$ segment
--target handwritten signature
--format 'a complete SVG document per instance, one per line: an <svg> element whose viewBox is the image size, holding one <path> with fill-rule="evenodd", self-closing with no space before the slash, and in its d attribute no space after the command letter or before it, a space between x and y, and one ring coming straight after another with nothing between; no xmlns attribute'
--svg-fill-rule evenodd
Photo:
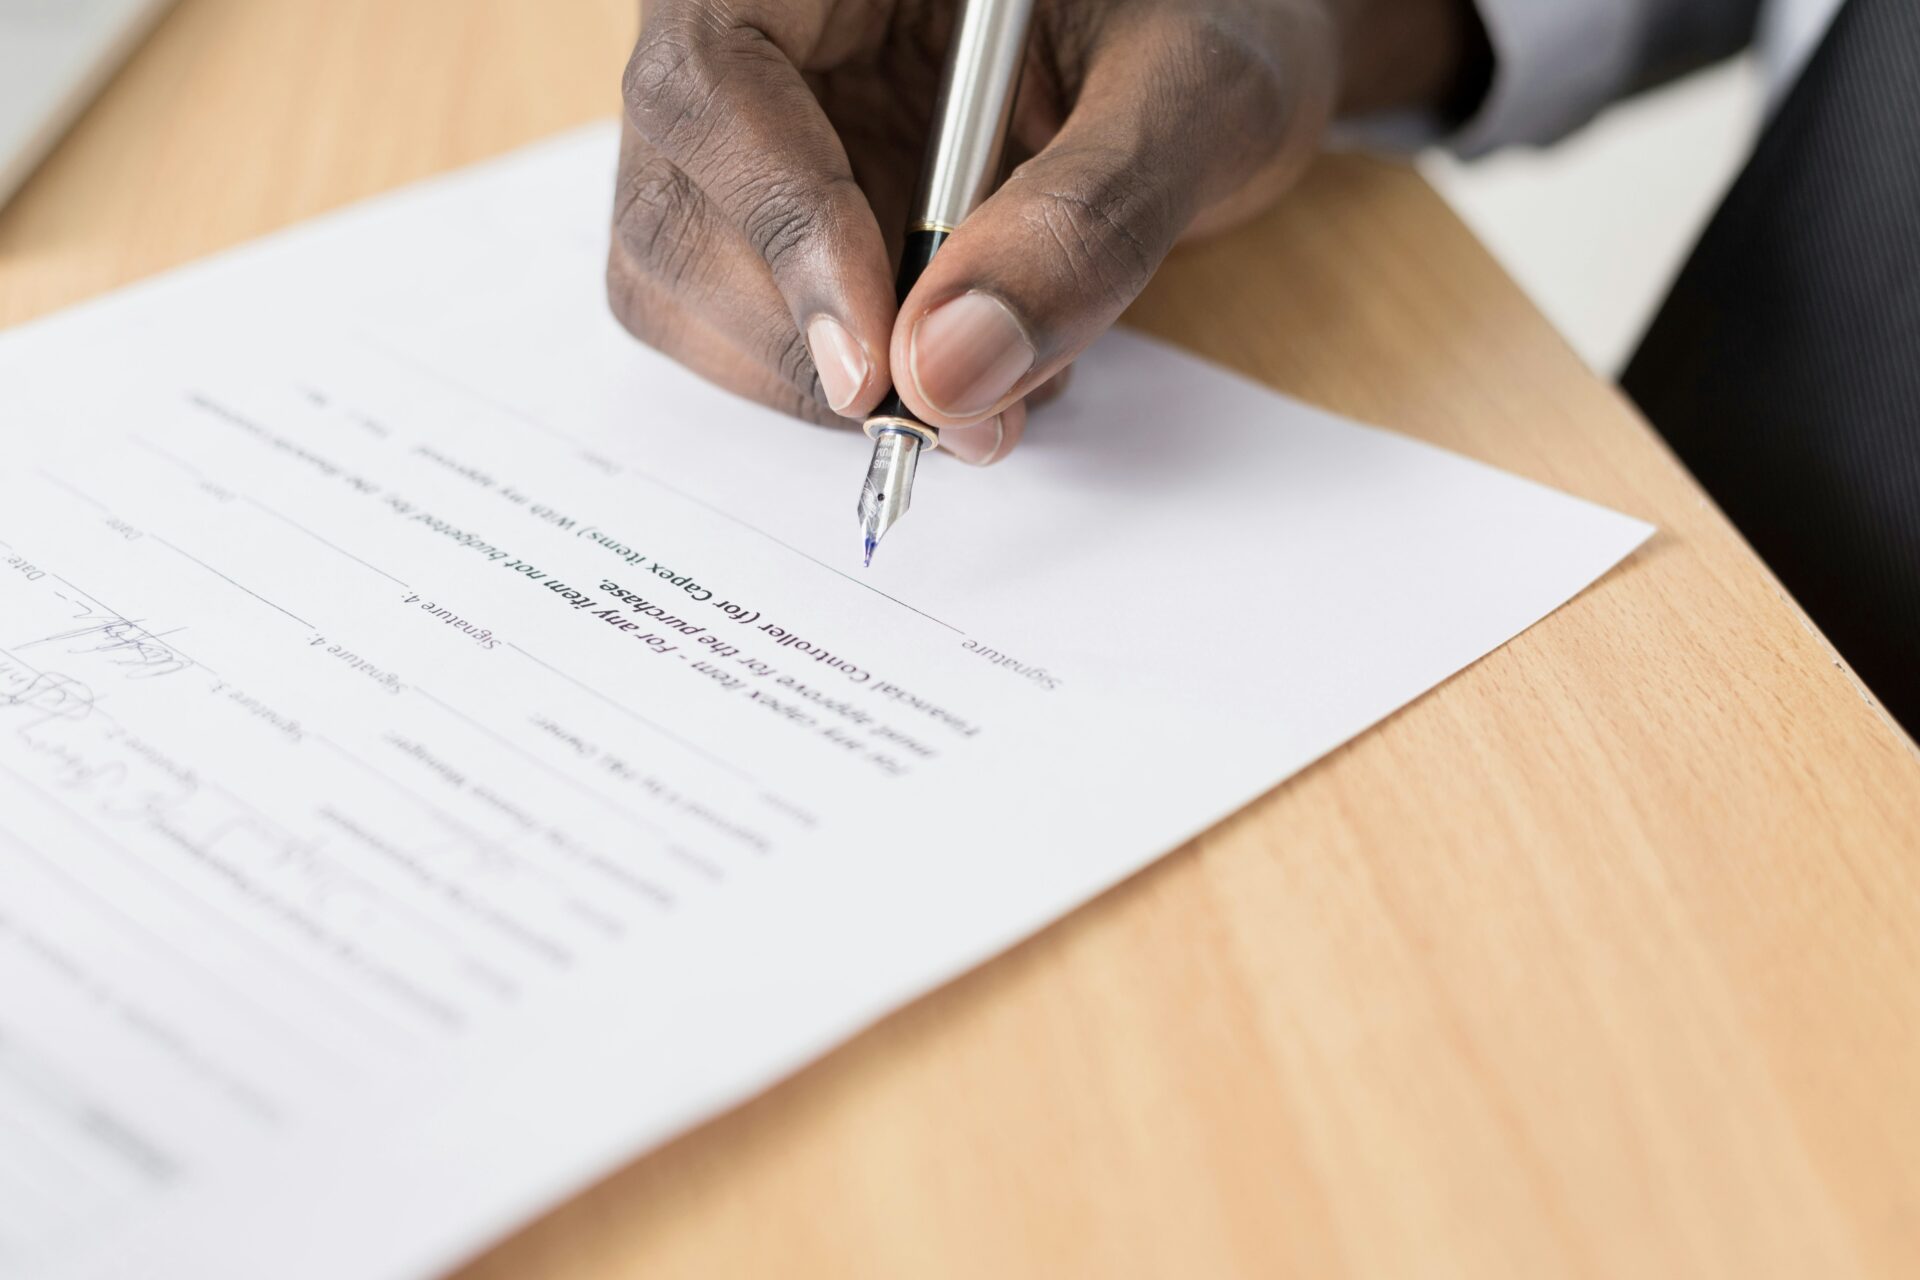
<svg viewBox="0 0 1920 1280"><path fill-rule="evenodd" d="M85 720L91 711L96 699L92 689L82 681L61 673L40 671L0 649L0 707L17 707L38 712L37 721L60 720Z"/></svg>
<svg viewBox="0 0 1920 1280"><path fill-rule="evenodd" d="M127 679L153 679L190 669L194 663L163 642L164 638L185 629L178 628L155 634L138 621L116 616L96 617L89 608L83 616L89 620L84 625L33 640L17 646L21 652L41 646L65 644L67 654L104 654L111 665L129 669L124 672Z"/></svg>
<svg viewBox="0 0 1920 1280"><path fill-rule="evenodd" d="M12 736L31 756L38 757L55 789L92 796L102 814L115 818L158 815L190 800L201 789L197 774L163 750L126 732L103 712L96 716L97 699L90 686L67 674L37 670L14 655L0 649L0 713L12 711L15 716L0 716L0 722L11 719Z"/></svg>

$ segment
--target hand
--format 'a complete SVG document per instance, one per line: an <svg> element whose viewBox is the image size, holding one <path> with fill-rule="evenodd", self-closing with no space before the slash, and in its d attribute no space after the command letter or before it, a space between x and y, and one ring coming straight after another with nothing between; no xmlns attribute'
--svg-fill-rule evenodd
<svg viewBox="0 0 1920 1280"><path fill-rule="evenodd" d="M862 418L895 382L913 412L942 429L942 446L970 463L996 462L1019 441L1029 404L1058 389L1071 362L1122 313L1180 237L1226 227L1273 201L1303 169L1335 109L1437 101L1453 82L1472 21L1465 0L1040 0L1009 149L1030 158L952 235L896 314L892 266L917 177L954 6L950 0L653 0L625 78L626 120L608 276L611 305L629 331L720 385L815 423Z"/></svg>

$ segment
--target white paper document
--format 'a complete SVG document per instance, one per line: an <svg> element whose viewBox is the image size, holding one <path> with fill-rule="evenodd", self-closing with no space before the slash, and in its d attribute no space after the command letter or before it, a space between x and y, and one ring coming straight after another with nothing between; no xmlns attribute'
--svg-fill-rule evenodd
<svg viewBox="0 0 1920 1280"><path fill-rule="evenodd" d="M929 457L910 513L864 572L854 508L868 445L740 402L631 341L608 316L601 292L616 136L598 127L362 207L0 337L0 1276L161 1280L395 1280L436 1275L604 1171L780 1078L891 1009L997 952L1204 829L1540 619L1614 565L1649 533L1641 523L1392 434L1334 419L1135 335L1109 335L1007 463L984 471Z"/></svg>

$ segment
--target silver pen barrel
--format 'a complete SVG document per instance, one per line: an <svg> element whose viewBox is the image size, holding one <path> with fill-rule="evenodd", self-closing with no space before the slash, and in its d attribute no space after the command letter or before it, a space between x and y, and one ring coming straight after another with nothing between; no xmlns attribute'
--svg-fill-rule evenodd
<svg viewBox="0 0 1920 1280"><path fill-rule="evenodd" d="M966 0L960 6L935 108L932 131L915 204L915 220L910 230L952 231L991 194L999 175L1016 92L1022 72L1034 5L1032 0Z"/></svg>
<svg viewBox="0 0 1920 1280"><path fill-rule="evenodd" d="M897 280L897 297L903 302L945 240L997 185L1033 16L1034 0L961 0L945 62L929 142ZM916 418L893 389L864 424L875 445L858 506L868 564L881 537L909 508L917 455L938 443L938 430Z"/></svg>

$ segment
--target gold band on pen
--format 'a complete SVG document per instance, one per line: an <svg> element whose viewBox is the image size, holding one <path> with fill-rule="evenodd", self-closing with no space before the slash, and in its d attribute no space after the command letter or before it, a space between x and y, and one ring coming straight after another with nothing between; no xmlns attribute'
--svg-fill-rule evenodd
<svg viewBox="0 0 1920 1280"><path fill-rule="evenodd" d="M869 438L877 439L882 432L891 430L914 436L927 448L936 448L939 442L938 429L910 418L887 415L877 415L864 421L864 429Z"/></svg>
<svg viewBox="0 0 1920 1280"><path fill-rule="evenodd" d="M954 232L955 227L937 222L924 220L912 224L909 229L909 233L926 232L933 232L950 235Z"/></svg>

